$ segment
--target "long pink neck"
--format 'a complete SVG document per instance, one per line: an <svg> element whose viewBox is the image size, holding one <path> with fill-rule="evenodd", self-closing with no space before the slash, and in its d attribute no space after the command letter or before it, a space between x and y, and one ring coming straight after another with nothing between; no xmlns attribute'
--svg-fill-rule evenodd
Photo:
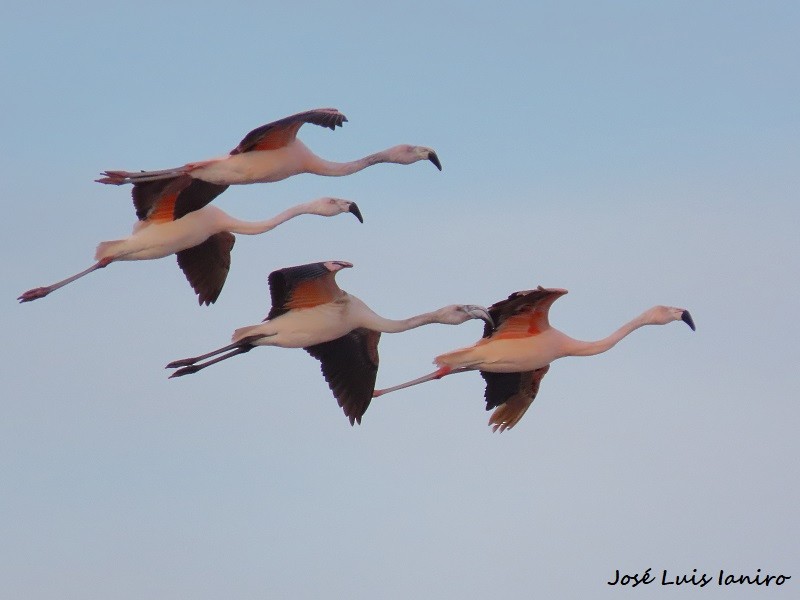
<svg viewBox="0 0 800 600"><path fill-rule="evenodd" d="M570 348L567 355L572 356L590 356L599 354L604 352L615 346L621 340L637 329L650 323L645 320L645 312L622 326L610 335L605 338L595 341L585 341L573 340L574 344L570 344Z"/></svg>
<svg viewBox="0 0 800 600"><path fill-rule="evenodd" d="M360 171L375 164L387 162L392 162L387 151L381 151L353 161L345 162L338 162L328 161L317 157L313 164L310 166L309 171L317 175L330 176L346 176Z"/></svg>
<svg viewBox="0 0 800 600"><path fill-rule="evenodd" d="M225 221L225 230L234 233L249 235L255 235L264 233L293 218L303 214L312 214L310 208L310 204L301 204L290 208L270 219L262 221L245 221L237 219L227 215Z"/></svg>
<svg viewBox="0 0 800 600"><path fill-rule="evenodd" d="M364 325L372 329L386 333L395 333L407 331L425 325L435 323L444 323L438 310L414 316L404 319L397 320L385 318L373 313L369 317L368 322Z"/></svg>

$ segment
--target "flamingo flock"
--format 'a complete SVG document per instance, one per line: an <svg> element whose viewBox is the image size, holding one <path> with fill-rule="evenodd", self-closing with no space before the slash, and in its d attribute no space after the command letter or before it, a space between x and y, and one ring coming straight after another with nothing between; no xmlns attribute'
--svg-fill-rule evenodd
<svg viewBox="0 0 800 600"><path fill-rule="evenodd" d="M172 379L191 374L260 346L303 349L320 362L322 375L351 425L360 423L373 398L457 373L479 371L485 382L485 408L492 411L488 426L499 433L515 427L533 402L552 361L568 356L591 356L607 351L639 327L682 321L695 331L694 321L686 309L660 305L651 308L598 341L577 341L549 325L549 307L568 291L544 287L514 293L487 308L473 304L455 304L400 320L382 317L361 300L338 287L335 277L340 270L354 266L348 261L334 260L276 269L267 277L272 306L263 322L235 329L230 343L205 354L168 363ZM295 114L251 130L226 156L187 163L180 167L146 171L106 170L97 182L114 185L132 184L132 199L138 220L128 238L99 242L94 263L85 270L50 285L30 289L17 297L21 304L37 300L113 262L160 259L173 254L202 306L216 303L228 276L236 234L253 235L263 234L300 215L334 216L350 212L363 224L362 212L353 201L324 197L288 208L270 219L252 222L236 219L210 203L231 185L275 182L304 172L324 176L347 176L379 163L408 165L427 159L441 172L442 167L437 153L429 147L402 144L347 162L332 162L316 155L296 137L301 127L307 123L335 130L348 120L338 109L320 108ZM430 324L459 325L476 318L484 321L483 337L473 345L438 355L434 360L436 371L394 386L376 390L380 333L399 333Z"/></svg>

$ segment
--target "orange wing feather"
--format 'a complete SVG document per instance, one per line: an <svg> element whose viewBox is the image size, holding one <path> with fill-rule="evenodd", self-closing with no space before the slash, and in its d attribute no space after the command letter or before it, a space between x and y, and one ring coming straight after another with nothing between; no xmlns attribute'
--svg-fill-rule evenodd
<svg viewBox="0 0 800 600"><path fill-rule="evenodd" d="M540 286L535 290L529 290L512 293L507 299L496 303L489 308L490 314L497 325L494 330L488 327L484 330L484 338L478 343L485 343L492 339L510 339L534 336L549 328L549 309L556 299L567 292L561 289L547 289Z"/></svg>
<svg viewBox="0 0 800 600"><path fill-rule="evenodd" d="M548 327L546 311L533 310L524 313L508 317L498 328L490 338L485 338L480 341L489 341L489 339L511 339L529 337L539 334Z"/></svg>
<svg viewBox="0 0 800 600"><path fill-rule="evenodd" d="M259 127L248 133L231 153L236 154L253 151L273 150L286 146L295 139L299 129L304 123L310 123L332 129L339 127L347 121L346 117L337 110L332 108L321 108L296 114Z"/></svg>
<svg viewBox="0 0 800 600"><path fill-rule="evenodd" d="M268 280L272 305L266 320L273 319L293 309L308 308L333 301L345 294L337 285L335 279L335 272L328 263L319 262L280 269L270 273ZM353 266L348 263L333 261L338 268Z"/></svg>
<svg viewBox="0 0 800 600"><path fill-rule="evenodd" d="M308 308L333 301L342 292L336 283L334 277L334 272L315 279L299 282L294 288L291 293L290 298L284 305L284 309L290 309Z"/></svg>
<svg viewBox="0 0 800 600"><path fill-rule="evenodd" d="M286 146L295 139L302 123L294 123L282 128L278 128L270 132L255 144L250 150L260 151L269 150L274 150Z"/></svg>
<svg viewBox="0 0 800 600"><path fill-rule="evenodd" d="M175 220L175 205L181 190L170 193L167 193L160 196L153 206L146 219L149 222L158 223L167 222Z"/></svg>

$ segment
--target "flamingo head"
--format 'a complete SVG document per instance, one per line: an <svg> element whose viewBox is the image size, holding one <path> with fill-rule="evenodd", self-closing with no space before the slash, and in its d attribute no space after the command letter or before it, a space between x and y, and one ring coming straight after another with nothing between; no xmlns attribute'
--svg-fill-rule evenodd
<svg viewBox="0 0 800 600"><path fill-rule="evenodd" d="M346 261L328 261L323 263L327 270L334 273L345 268L352 268L353 264Z"/></svg>
<svg viewBox="0 0 800 600"><path fill-rule="evenodd" d="M440 323L457 325L473 319L480 319L486 322L490 327L494 328L494 323L487 309L482 306L467 304L449 305L439 310Z"/></svg>
<svg viewBox="0 0 800 600"><path fill-rule="evenodd" d="M434 164L438 170L442 170L441 163L436 153L433 149L422 146L416 146L404 144L392 147L387 152L389 162L400 164L411 164L423 160L428 160Z"/></svg>
<svg viewBox="0 0 800 600"><path fill-rule="evenodd" d="M694 331L696 328L691 315L688 310L681 308L665 306L655 306L646 313L646 322L650 324L664 325L674 321L680 320L684 322Z"/></svg>
<svg viewBox="0 0 800 600"><path fill-rule="evenodd" d="M353 214L363 224L363 217L356 203L351 201L329 197L323 197L309 203L309 213L327 217L334 216L348 212Z"/></svg>

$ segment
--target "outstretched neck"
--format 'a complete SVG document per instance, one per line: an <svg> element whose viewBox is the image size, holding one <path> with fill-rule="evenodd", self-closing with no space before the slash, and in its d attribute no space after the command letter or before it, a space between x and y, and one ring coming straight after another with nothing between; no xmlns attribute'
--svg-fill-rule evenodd
<svg viewBox="0 0 800 600"><path fill-rule="evenodd" d="M650 323L645 318L645 312L622 326L610 335L605 338L594 341L584 341L574 340L567 354L570 356L590 356L602 353L612 348L621 340L637 329Z"/></svg>
<svg viewBox="0 0 800 600"><path fill-rule="evenodd" d="M391 161L386 151L381 151L359 159L347 162L338 162L328 161L317 157L310 169L312 173L325 176L345 176L353 174L375 164Z"/></svg>
<svg viewBox="0 0 800 600"><path fill-rule="evenodd" d="M368 328L386 333L395 333L407 331L425 325L435 323L446 323L440 315L439 311L435 311L414 316L405 319L395 320L382 317L370 311L370 315L364 325Z"/></svg>
<svg viewBox="0 0 800 600"><path fill-rule="evenodd" d="M310 208L309 204L300 204L284 211L272 218L264 221L245 221L237 219L226 214L224 219L223 230L233 233L248 235L257 235L271 230L283 223L297 216L304 214L311 214Z"/></svg>

